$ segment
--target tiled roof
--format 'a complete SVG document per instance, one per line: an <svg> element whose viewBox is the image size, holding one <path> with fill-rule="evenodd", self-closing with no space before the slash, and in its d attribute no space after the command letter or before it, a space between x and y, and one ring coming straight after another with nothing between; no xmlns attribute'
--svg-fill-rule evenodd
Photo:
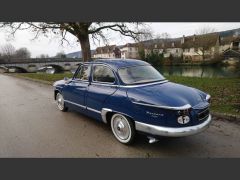
<svg viewBox="0 0 240 180"><path fill-rule="evenodd" d="M101 53L100 50L103 49L103 52L107 53L108 48L110 52L114 50L111 48L117 47L121 49L125 47L138 47L140 46L147 49L154 49L179 48L186 48L199 47L203 44L207 42L208 46L215 46L219 41L219 45L222 45L229 44L234 41L240 41L240 27L239 29L229 30L228 31L216 32L203 35L194 35L183 37L174 38L162 39L153 39L144 41L137 43L128 43L124 45L118 46L115 45L109 46L100 47L96 49L96 53ZM184 43L181 42L184 37Z"/></svg>
<svg viewBox="0 0 240 180"><path fill-rule="evenodd" d="M102 47L100 47L96 48L95 53L95 54L99 54L112 53L115 51L119 51L119 49L116 45L112 45L108 46L109 45Z"/></svg>
<svg viewBox="0 0 240 180"><path fill-rule="evenodd" d="M138 47L139 45L139 43L128 43L124 45L120 48L129 47Z"/></svg>
<svg viewBox="0 0 240 180"><path fill-rule="evenodd" d="M212 34L196 35L185 37L184 43L182 45L183 49L184 48L199 47L203 45L203 44L207 44L209 46L215 46L218 40L219 36L219 34L217 33L210 33Z"/></svg>

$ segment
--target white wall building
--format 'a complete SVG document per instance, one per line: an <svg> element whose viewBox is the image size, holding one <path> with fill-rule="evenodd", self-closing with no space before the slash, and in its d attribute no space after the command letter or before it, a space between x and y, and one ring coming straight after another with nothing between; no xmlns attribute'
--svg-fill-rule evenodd
<svg viewBox="0 0 240 180"><path fill-rule="evenodd" d="M120 48L121 54L121 58L126 59L137 59L139 58L138 45L134 43L130 44L132 43L129 43L125 45Z"/></svg>

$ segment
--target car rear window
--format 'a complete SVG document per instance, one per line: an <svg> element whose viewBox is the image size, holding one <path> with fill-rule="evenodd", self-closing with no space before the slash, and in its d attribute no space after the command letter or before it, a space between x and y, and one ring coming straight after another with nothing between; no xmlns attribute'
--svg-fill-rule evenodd
<svg viewBox="0 0 240 180"><path fill-rule="evenodd" d="M121 68L118 70L118 73L122 81L126 84L139 84L152 82L157 81L165 80L165 79L156 69L149 65L147 66L135 66L131 67Z"/></svg>

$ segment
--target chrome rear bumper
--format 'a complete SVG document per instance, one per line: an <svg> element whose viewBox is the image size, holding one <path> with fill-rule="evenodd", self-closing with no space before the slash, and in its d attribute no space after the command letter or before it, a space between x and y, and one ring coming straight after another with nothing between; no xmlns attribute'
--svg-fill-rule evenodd
<svg viewBox="0 0 240 180"><path fill-rule="evenodd" d="M185 127L177 128L165 127L152 125L135 121L135 124L136 130L147 133L153 135L163 136L172 137L178 137L187 136L199 133L199 132L203 131L208 128L211 121L211 115L209 115L208 119L202 123L198 125L194 126Z"/></svg>

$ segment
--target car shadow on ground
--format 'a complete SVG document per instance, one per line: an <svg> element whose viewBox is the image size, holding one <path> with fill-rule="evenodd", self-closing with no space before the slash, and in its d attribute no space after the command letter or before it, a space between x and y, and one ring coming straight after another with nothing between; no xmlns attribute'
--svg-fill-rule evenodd
<svg viewBox="0 0 240 180"><path fill-rule="evenodd" d="M105 134L107 133L107 136L112 138L106 140L111 141L110 144L115 144L120 148L126 150L136 150L141 153L139 153L141 157L147 157L145 158L156 157L184 157L197 157L202 156L206 158L207 154L203 155L203 147L207 148L206 147L207 144L204 139L205 137L204 136L200 134L187 137L180 137L176 138L166 137L162 137L158 138L158 142L157 142L150 144L146 135L145 135L138 133L137 134L136 138L133 144L129 145L126 145L122 144L116 140L112 133L110 126L103 123L80 113L80 112L69 110L68 114L69 113L73 113L79 117L80 122L82 118L87 120L85 121L89 126L86 128L97 128ZM88 130L91 131L91 129Z"/></svg>

